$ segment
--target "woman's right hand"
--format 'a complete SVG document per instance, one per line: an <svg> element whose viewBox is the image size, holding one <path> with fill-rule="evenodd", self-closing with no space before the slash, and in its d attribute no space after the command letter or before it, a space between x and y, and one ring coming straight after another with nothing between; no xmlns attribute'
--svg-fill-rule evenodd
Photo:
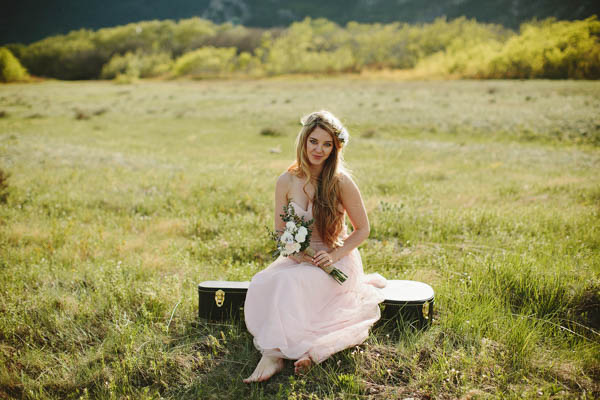
<svg viewBox="0 0 600 400"><path fill-rule="evenodd" d="M304 262L309 263L315 265L314 261L313 263L313 258L307 255L303 252L301 252L301 253L293 255L287 256L297 262L295 263L300 263Z"/></svg>

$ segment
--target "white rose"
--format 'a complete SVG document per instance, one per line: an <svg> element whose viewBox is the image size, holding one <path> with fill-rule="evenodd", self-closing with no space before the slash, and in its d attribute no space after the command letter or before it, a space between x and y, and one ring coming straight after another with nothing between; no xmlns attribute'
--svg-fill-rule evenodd
<svg viewBox="0 0 600 400"><path fill-rule="evenodd" d="M298 232L295 236L295 240L299 243L303 243L304 242L306 238L307 232L306 228L302 227L301 227Z"/></svg>
<svg viewBox="0 0 600 400"><path fill-rule="evenodd" d="M286 253L291 254L295 253L295 252L299 251L300 247L299 243L291 242L290 243L286 243L285 248Z"/></svg>
<svg viewBox="0 0 600 400"><path fill-rule="evenodd" d="M296 229L296 226L294 222L292 221L288 221L286 224L286 230L293 231Z"/></svg>
<svg viewBox="0 0 600 400"><path fill-rule="evenodd" d="M293 236L290 232L286 231L281 235L280 240L281 242L287 244L287 243L291 243L294 241L294 237Z"/></svg>

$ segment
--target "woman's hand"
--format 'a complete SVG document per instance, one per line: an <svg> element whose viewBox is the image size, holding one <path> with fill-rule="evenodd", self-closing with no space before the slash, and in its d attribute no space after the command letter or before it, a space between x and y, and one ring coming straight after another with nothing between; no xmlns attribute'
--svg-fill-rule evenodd
<svg viewBox="0 0 600 400"><path fill-rule="evenodd" d="M317 266L323 267L327 267L331 265L338 260L335 258L333 250L332 253L327 253L326 251L322 250L316 253L312 259L312 263Z"/></svg>
<svg viewBox="0 0 600 400"><path fill-rule="evenodd" d="M314 264L313 258L307 255L303 252L301 252L301 253L293 255L287 256L292 259L298 263L306 262L309 263Z"/></svg>

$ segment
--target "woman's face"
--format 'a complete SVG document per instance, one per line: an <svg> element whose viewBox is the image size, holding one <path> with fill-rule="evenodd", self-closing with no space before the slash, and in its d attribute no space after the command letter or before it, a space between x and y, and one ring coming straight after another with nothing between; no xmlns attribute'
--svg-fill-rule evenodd
<svg viewBox="0 0 600 400"><path fill-rule="evenodd" d="M309 135L307 139L306 148L309 161L312 165L322 165L331 153L334 145L333 139L327 131L317 126Z"/></svg>

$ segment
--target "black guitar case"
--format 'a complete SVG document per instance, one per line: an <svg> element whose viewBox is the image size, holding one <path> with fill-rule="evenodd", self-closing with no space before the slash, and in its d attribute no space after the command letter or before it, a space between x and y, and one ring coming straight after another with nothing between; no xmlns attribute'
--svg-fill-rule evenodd
<svg viewBox="0 0 600 400"><path fill-rule="evenodd" d="M434 297L434 292L431 286L421 282L405 280L387 280L387 286L381 290L386 300L381 304L382 313L381 322L397 321L407 323L420 328L427 328L430 324L433 313ZM212 321L221 321L243 317L243 307L249 282L227 281L204 281L198 285L199 305L199 317Z"/></svg>

